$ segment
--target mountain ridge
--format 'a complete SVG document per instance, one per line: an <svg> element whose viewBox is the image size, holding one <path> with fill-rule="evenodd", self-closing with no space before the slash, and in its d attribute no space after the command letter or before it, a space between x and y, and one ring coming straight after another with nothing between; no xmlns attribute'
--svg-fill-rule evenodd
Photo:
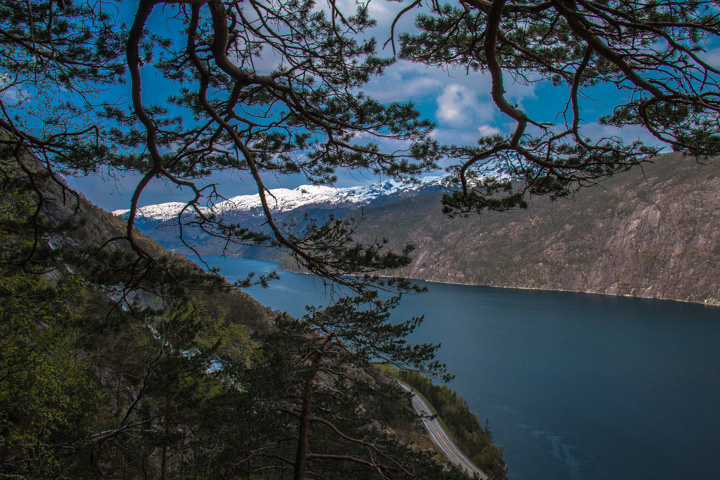
<svg viewBox="0 0 720 480"><path fill-rule="evenodd" d="M371 205L378 202L383 203L393 198L418 193L428 189L438 188L443 177L439 176L421 178L419 183L413 184L390 180L363 186L347 187L332 187L320 185L301 185L293 189L279 188L269 190L266 195L270 209L275 212L287 212L304 207L321 205L342 207ZM240 211L252 211L256 209L259 216L262 205L258 194L237 195L208 207L199 205L198 209L204 213L215 213L219 215ZM144 217L157 221L165 221L177 216L187 204L183 202L169 202L140 207L137 212ZM110 213L119 216L126 217L130 209L119 209Z"/></svg>
<svg viewBox="0 0 720 480"><path fill-rule="evenodd" d="M567 291L675 300L720 305L720 180L720 160L698 164L677 154L669 154L641 167L612 178L595 187L582 189L574 198L551 201L546 198L534 199L528 209L501 213L485 212L478 216L451 219L440 213L439 194L416 197L411 208L408 199L365 210L358 237L365 241L384 235L394 247L410 242L416 246L413 264L391 274L428 281L501 287Z"/></svg>
<svg viewBox="0 0 720 480"><path fill-rule="evenodd" d="M390 180L362 186L341 188L323 186L303 185L293 189L282 188L269 190L266 197L277 225L290 224L296 226L304 221L305 217L326 220L331 217L338 218L357 210L424 193L439 191L443 176L424 177L420 182L412 184ZM171 251L186 255L225 255L231 257L280 261L284 254L278 250L255 246L229 244L221 238L212 237L193 225L183 225L183 239L178 236L178 221L192 221L196 214L190 209L180 215L186 204L181 201L139 207L135 226ZM237 224L250 229L268 234L272 233L267 223L258 194L236 196L208 207L198 206L202 214L217 214L227 224ZM129 209L112 211L114 215L127 219Z"/></svg>
<svg viewBox="0 0 720 480"><path fill-rule="evenodd" d="M530 207L502 213L489 212L464 218L449 218L441 213L441 186L429 181L413 189L389 184L390 195L364 196L364 201L352 204L337 202L305 202L293 209L276 211L276 221L290 221L303 215L323 219L329 215L363 217L356 236L358 241L371 242L385 237L396 250L408 243L416 245L411 266L387 274L434 282L515 288L594 293L675 300L720 305L720 171L720 160L700 164L676 154L667 154L593 187L583 188L572 198L553 201L543 197L531 199ZM171 250L183 253L184 246L178 242L172 219L137 225ZM239 247L223 252L229 256L281 261L284 257L279 251L249 247ZM187 238L197 246L201 254L220 254L221 242L189 233ZM262 217L251 209L244 212L224 212L245 225L258 229Z"/></svg>

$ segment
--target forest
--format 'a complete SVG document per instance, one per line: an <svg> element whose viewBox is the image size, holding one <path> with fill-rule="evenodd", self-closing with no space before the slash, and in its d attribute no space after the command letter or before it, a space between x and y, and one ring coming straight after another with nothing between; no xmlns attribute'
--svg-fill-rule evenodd
<svg viewBox="0 0 720 480"><path fill-rule="evenodd" d="M411 281L379 275L410 264L413 245L391 248L384 237L359 242L355 234L362 217L283 223L275 220L268 182L300 178L315 185L334 184L345 174L411 180L442 169L449 174L440 208L449 216L523 208L533 196L565 197L671 149L694 161L710 158L720 151L718 71L713 56L719 29L717 4L708 1L470 0L448 4L421 0L387 3L394 9L379 21L369 16L376 3L297 0L27 0L0 1L0 386L0 475L17 478L463 478L463 474L436 462L387 426L395 419L415 421L406 396L373 365L380 363L446 381L452 374L433 358L438 345L408 343L405 338L422 322L421 316L389 323L389 315L401 297L423 290ZM175 225L179 239L192 251L182 232L190 225L225 243L280 248L303 270L320 277L335 301L326 308L310 307L300 320L264 308L239 292L242 287L274 279L251 276L235 284L159 247L134 229L139 208L157 183L186 194ZM433 122L411 102L374 100L363 89L399 61L460 73L486 83L493 106L503 117L504 130L480 127L471 143L448 143L437 140ZM214 180L218 174L235 175L255 188L268 231L257 231L209 213L207 209L227 198L227 185ZM109 217L85 199L72 180L94 175L131 190L127 223ZM562 92L549 117L527 110L507 92L514 85L542 84ZM595 134L583 119L591 99L604 98L605 88L614 91L612 110L596 121L613 134ZM441 389L448 425L455 423L458 400ZM638 128L653 141L626 140L618 131ZM503 479L502 458L492 457L494 476Z"/></svg>

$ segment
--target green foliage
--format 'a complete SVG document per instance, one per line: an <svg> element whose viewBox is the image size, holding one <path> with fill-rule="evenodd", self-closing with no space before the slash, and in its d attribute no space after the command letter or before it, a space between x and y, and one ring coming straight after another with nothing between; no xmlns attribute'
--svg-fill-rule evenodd
<svg viewBox="0 0 720 480"><path fill-rule="evenodd" d="M380 280L371 273L407 263L407 252L391 253L380 244L362 245L352 240L353 227L340 222L297 231L278 223L263 181L268 177L301 174L314 184L332 183L339 168L406 178L426 171L441 157L437 143L428 135L433 125L410 104L382 104L366 96L359 88L394 61L376 56L376 40L364 36L373 23L364 4L341 10L333 1L323 10L310 0L297 1L253 0L252 5L236 0L201 3L167 2L161 5L139 0L129 29L118 11L128 6L81 1L66 6L64 2L16 2L0 9L0 91L22 96L21 102L3 101L3 156L25 168L25 150L30 148L49 177L105 172L112 178L123 171L139 174L126 231L102 245L108 258L106 270L132 285L157 270L171 278L165 259L155 259L133 229L144 189L158 179L191 193L182 214L177 215L179 240L185 248L194 249L185 233L192 226L222 243L281 248L307 270L361 292ZM226 199L217 184L206 185L200 180L220 170L231 170L238 178L256 183L267 227L264 231L227 221L207 210ZM154 74L163 81L163 92L149 96L142 81ZM256 66L263 55L284 59L272 72L261 72ZM118 248L133 250L141 259L118 259ZM39 176L36 169L20 168L29 180ZM383 149L383 143L401 146Z"/></svg>
<svg viewBox="0 0 720 480"><path fill-rule="evenodd" d="M0 474L28 478L278 478L343 475L349 479L408 478L458 479L458 473L446 472L428 457L412 451L384 426L407 413L398 400L402 394L371 366L371 359L381 358L398 365L442 374L444 367L433 360L435 345L408 345L404 339L420 322L419 317L390 324L388 315L399 299L382 300L376 295L341 297L327 309L310 308L307 316L300 321L283 316L270 324L268 311L229 286L170 255L160 269L142 270L143 258L121 248L102 255L83 246L104 235L94 229L100 225L113 229L115 224L81 202L78 212L90 216L91 222L52 222L53 218L72 214L56 208L41 207L27 178L7 176L3 184L0 255L0 429ZM127 272L123 262L138 266L136 272ZM140 271L145 271L142 282L134 281ZM294 467L302 461L307 465L302 471ZM147 242L144 248L159 248Z"/></svg>
<svg viewBox="0 0 720 480"><path fill-rule="evenodd" d="M90 424L98 410L101 391L97 380L83 356L77 301L83 290L82 282L72 276L54 285L34 275L0 272L0 338L0 439L0 472L32 473L37 477L51 477L70 474L76 467L75 462L66 462L64 452L58 446L71 444L84 438L91 433Z"/></svg>
<svg viewBox="0 0 720 480"><path fill-rule="evenodd" d="M475 414L471 412L464 399L446 385L434 385L429 378L417 372L411 371L401 371L393 369L383 369L389 374L408 384L423 396L437 412L438 416L460 448L474 464L493 479L507 479L506 467L502 455L502 448L493 444L490 430L487 424L483 427Z"/></svg>
<svg viewBox="0 0 720 480"><path fill-rule="evenodd" d="M3 339L0 354L0 430L3 440L0 444L0 473L31 478L85 478L108 477L134 478L149 474L171 479L181 472L198 472L195 454L206 446L195 443L202 437L202 418L228 388L225 376L213 371L219 363L244 366L258 358L245 326L221 316L210 317L201 304L185 299L166 304L163 311L147 311L141 319L118 310L108 314L111 304L77 276L63 277L53 283L34 275L2 271L0 299L0 331ZM224 443L228 438L214 438Z"/></svg>
<svg viewBox="0 0 720 480"><path fill-rule="evenodd" d="M262 349L257 362L249 368L238 369L228 365L222 368L249 398L263 399L260 405L254 404L252 416L254 426L266 425L259 433L254 452L240 463L235 463L234 468L247 473L290 466L296 479L306 476L345 476L349 478L403 478L407 475L421 477L441 471L429 459L415 454L382 427L402 415L398 400L400 392L372 367L371 360L379 358L404 367L422 368L433 373L441 373L444 366L432 361L435 345L408 345L404 339L420 321L416 318L397 323L389 323L389 311L397 302L397 297L382 301L359 297L342 297L325 309L309 308L306 316L300 321L284 316L277 318L271 330L256 337ZM285 418L278 418L273 412L280 412Z"/></svg>
<svg viewBox="0 0 720 480"><path fill-rule="evenodd" d="M629 100L602 121L617 127L640 125L664 143L700 156L718 153L718 76L700 52L720 29L711 3L670 1L649 5L624 1L463 3L462 8L433 2L418 19L419 35L401 37L401 57L431 65L491 73L493 102L517 125L513 134L481 137L476 146L439 146L430 135L433 124L420 118L412 104L381 104L362 93L362 86L393 62L376 56L376 41L364 36L373 23L366 4L345 12L332 0L323 11L313 1L237 0L139 2L129 29L123 24L117 3L30 0L0 4L0 172L0 262L2 327L7 348L1 353L2 474L44 477L231 477L282 478L291 464L295 480L309 474L353 478L449 476L411 452L384 431L381 422L392 417L392 401L373 402L387 390L369 365L375 359L440 373L432 345L409 346L403 339L421 320L388 324L389 311L397 300L379 301L376 288L404 293L415 288L408 281L380 279L376 272L409 264L410 246L389 253L385 240L362 244L355 239L356 223L338 220L284 226L276 220L264 178L300 174L315 184L332 184L339 169L408 178L434 168L443 157L456 161L454 192L444 199L448 214L524 207L530 194L559 198L642 161L658 148L613 137L590 140L580 132L581 99L590 88L603 83L627 91ZM192 194L177 219L182 244L191 249L181 227L194 226L221 242L253 246L280 246L304 269L360 293L297 321L282 318L270 329L256 307L228 296L228 284L159 249L132 230L144 190L157 178ZM57 174L138 173L127 225L122 232L95 215ZM223 169L256 184L267 230L227 223L207 210L225 199L217 187L199 181ZM517 82L545 81L568 86L569 96L557 126L532 118L506 99L503 78L508 72ZM451 425L474 428L459 400L444 392L440 408ZM165 81L167 95L148 98L143 80L155 74ZM266 53L283 61L270 73L255 68ZM486 445L481 456L490 464L498 458ZM485 178L486 168L505 177Z"/></svg>
<svg viewBox="0 0 720 480"><path fill-rule="evenodd" d="M477 145L445 145L441 151L459 162L450 168L456 177L452 194L443 199L447 212L457 214L524 207L527 198L536 194L559 198L645 161L667 147L701 158L720 154L720 130L717 122L720 106L716 93L720 85L720 76L706 56L720 30L715 4L709 1L688 2L672 0L647 4L624 0L569 2L546 2L534 0L519 2L465 3L458 5L430 2L415 19L418 31L400 35L400 58L446 69L458 68L471 76L483 74L491 80L489 92L498 110L515 126L509 134L478 137ZM567 99L532 113L519 103L505 87L511 81L524 85L544 83L567 88ZM613 112L598 121L607 128L600 134L591 134L590 119L585 114L594 108L587 100L604 104L615 101ZM501 174L514 182L511 189L501 191L481 178ZM621 129L637 126L653 138L645 142L628 140ZM423 2L412 2L400 15L407 14ZM607 91L621 92L609 99Z"/></svg>

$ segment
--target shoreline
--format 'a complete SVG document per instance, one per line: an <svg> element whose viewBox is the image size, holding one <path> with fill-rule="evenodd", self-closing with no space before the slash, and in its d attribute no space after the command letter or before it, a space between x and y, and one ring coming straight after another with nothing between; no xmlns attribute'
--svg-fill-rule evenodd
<svg viewBox="0 0 720 480"><path fill-rule="evenodd" d="M666 298L654 296L648 296L625 294L614 294L594 291L576 290L557 288L540 288L517 286L497 285L470 283L462 283L433 280L429 280L411 277L402 277L410 280L421 281L428 283L434 283L444 285L451 285L494 288L501 289L546 292L577 293L576 294L596 295L608 297L631 298L645 300L653 300L675 302L700 305L710 307L720 307L720 299L707 299L700 301L672 298ZM286 270L292 273L299 273L293 271Z"/></svg>
<svg viewBox="0 0 720 480"><path fill-rule="evenodd" d="M664 301L700 305L706 307L715 308L720 307L720 298L707 298L701 301L691 300L676 298L665 298L657 296L622 294L616 294L594 291L557 288L541 288L518 286L482 284L466 282L453 282L397 275L398 277L410 280L443 285L450 285L504 289L511 290L570 293L634 299ZM275 264L277 270L295 274L308 275L313 275L299 270L284 268L281 261L277 261L255 258L226 256L225 259L262 261ZM392 275L378 275L383 278L390 278L395 277ZM211 257L221 257L217 255L207 255Z"/></svg>
<svg viewBox="0 0 720 480"><path fill-rule="evenodd" d="M473 478L479 478L483 480L488 480L488 475L479 468L465 455L451 438L443 426L439 423L437 418L428 418L428 416L434 417L438 414L434 413L435 407L428 402L422 395L413 388L398 379L397 381L402 389L412 394L412 406L421 419L426 430L428 436L431 440L449 461L467 473Z"/></svg>
<svg viewBox="0 0 720 480"><path fill-rule="evenodd" d="M655 296L649 296L625 294L615 294L593 291L564 289L560 288L539 288L518 286L498 285L483 284L459 282L452 282L436 280L431 280L409 276L408 277L398 276L405 279L443 285L451 285L477 287L493 288L511 290L521 290L526 291L571 293L612 297L648 300L666 301L700 305L707 307L720 307L720 298L707 298L703 301L698 301L674 298L666 298ZM310 273L304 272L297 270L291 270L281 267L279 262L271 262L278 265L278 270L285 271L289 273L308 275L313 275ZM391 278L394 276L388 275L379 275L383 278ZM231 258L246 259L242 257L229 257ZM260 259L248 259L251 260L262 260Z"/></svg>

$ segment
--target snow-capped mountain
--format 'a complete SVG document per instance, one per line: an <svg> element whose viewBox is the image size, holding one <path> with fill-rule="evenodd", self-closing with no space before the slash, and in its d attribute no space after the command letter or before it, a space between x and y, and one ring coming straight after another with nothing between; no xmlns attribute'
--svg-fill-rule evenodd
<svg viewBox="0 0 720 480"><path fill-rule="evenodd" d="M369 185L344 188L304 185L293 189L281 188L271 190L266 193L266 199L278 224L300 222L306 216L322 221L332 216L338 217L367 206L377 206L388 202L439 190L444 177L426 177L418 183L412 184L389 180ZM178 215L182 213L183 219L190 220L195 216L195 211L182 202L171 202L161 204L145 206L138 209L135 226L167 248L182 253L188 253L187 246L178 239ZM259 194L236 196L213 205L197 207L203 214L216 214L226 223L232 223L258 231L268 230ZM206 255L248 256L254 258L275 259L267 249L237 245L228 245L220 239L208 235L198 228L186 224L183 229L183 239L196 250ZM127 218L129 210L115 210L113 214Z"/></svg>
<svg viewBox="0 0 720 480"><path fill-rule="evenodd" d="M391 180L369 185L341 188L323 186L303 185L293 189L280 188L270 190L265 196L273 212L288 212L307 207L327 209L334 208L353 209L368 205L374 205L432 190L437 190L443 177L436 176L423 178L418 184L410 184ZM259 194L235 196L210 207L202 206L198 208L205 214L214 213L219 215L247 213L260 215L261 203ZM184 202L170 202L142 207L138 211L138 219L143 219L147 222L164 222L174 219L185 208L185 215L194 215L193 209L187 208ZM127 216L129 209L112 211L117 216Z"/></svg>
<svg viewBox="0 0 720 480"><path fill-rule="evenodd" d="M182 202L169 202L160 204L146 206L139 209L138 208L137 217L147 220L162 221L170 220L177 217L183 209L187 209L185 213L189 214L193 213L193 209L187 208L187 204ZM112 214L126 218L129 212L129 208L120 210L113 211ZM206 207L198 207L205 213L209 213L210 209Z"/></svg>

